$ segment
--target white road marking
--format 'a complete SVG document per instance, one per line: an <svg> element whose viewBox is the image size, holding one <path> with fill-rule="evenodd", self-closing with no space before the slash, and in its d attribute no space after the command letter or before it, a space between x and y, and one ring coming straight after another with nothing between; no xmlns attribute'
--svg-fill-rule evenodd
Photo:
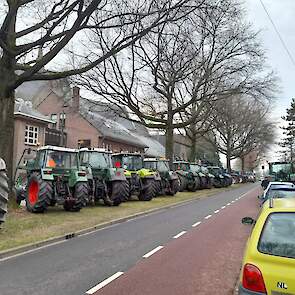
<svg viewBox="0 0 295 295"><path fill-rule="evenodd" d="M195 227L199 225L200 224L202 223L199 221L195 223L191 226L194 227Z"/></svg>
<svg viewBox="0 0 295 295"><path fill-rule="evenodd" d="M178 234L172 237L175 239L179 238L180 237L186 233L186 231L183 231Z"/></svg>
<svg viewBox="0 0 295 295"><path fill-rule="evenodd" d="M220 210L215 210L214 212L215 214L220 212Z"/></svg>
<svg viewBox="0 0 295 295"><path fill-rule="evenodd" d="M227 206L222 206L221 209L225 209L226 207Z"/></svg>
<svg viewBox="0 0 295 295"><path fill-rule="evenodd" d="M143 254L143 258L147 258L151 256L155 253L163 248L163 246L159 246L157 247L144 255Z"/></svg>
<svg viewBox="0 0 295 295"><path fill-rule="evenodd" d="M231 204L232 203L227 203L227 206L230 206Z"/></svg>
<svg viewBox="0 0 295 295"><path fill-rule="evenodd" d="M207 219L208 219L212 217L212 215L209 215L204 218Z"/></svg>
<svg viewBox="0 0 295 295"><path fill-rule="evenodd" d="M231 203L235 203L234 199L232 202L231 200Z"/></svg>
<svg viewBox="0 0 295 295"><path fill-rule="evenodd" d="M104 287L119 277L125 273L123 272L118 272L116 273L100 283L95 286L86 292L86 294L90 294L90 295L95 293L96 292L100 289Z"/></svg>
<svg viewBox="0 0 295 295"><path fill-rule="evenodd" d="M240 199L238 198L234 199L237 201Z"/></svg>

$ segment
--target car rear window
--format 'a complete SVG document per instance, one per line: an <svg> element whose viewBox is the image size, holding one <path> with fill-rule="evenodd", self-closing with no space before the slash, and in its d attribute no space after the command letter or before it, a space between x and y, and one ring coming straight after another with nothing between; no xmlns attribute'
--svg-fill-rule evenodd
<svg viewBox="0 0 295 295"><path fill-rule="evenodd" d="M295 258L295 213L273 213L269 215L266 221L262 232L260 238L258 245L258 251L267 254L278 256L291 258Z"/></svg>

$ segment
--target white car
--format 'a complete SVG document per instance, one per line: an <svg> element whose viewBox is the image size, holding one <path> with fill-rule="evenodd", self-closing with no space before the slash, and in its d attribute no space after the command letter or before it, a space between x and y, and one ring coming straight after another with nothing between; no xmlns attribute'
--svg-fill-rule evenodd
<svg viewBox="0 0 295 295"><path fill-rule="evenodd" d="M264 191L262 198L263 199L267 198L267 196L271 190L277 187L282 187L284 186L292 188L294 187L295 189L295 185L291 182L269 182L268 186L267 187Z"/></svg>

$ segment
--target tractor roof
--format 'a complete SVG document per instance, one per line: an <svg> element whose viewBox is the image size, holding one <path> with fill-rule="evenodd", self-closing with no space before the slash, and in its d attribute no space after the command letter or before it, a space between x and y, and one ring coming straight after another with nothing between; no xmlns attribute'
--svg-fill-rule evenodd
<svg viewBox="0 0 295 295"><path fill-rule="evenodd" d="M142 154L138 152L139 153L135 152L134 153L130 152L121 152L119 153L113 153L112 156L121 156L119 155L126 156L142 156Z"/></svg>
<svg viewBox="0 0 295 295"><path fill-rule="evenodd" d="M54 146L46 145L48 146L43 146L39 148L38 147L38 151L43 150L51 150L55 151L68 152L72 152L73 154L73 152L77 153L78 151L79 150L70 148L62 147Z"/></svg>
<svg viewBox="0 0 295 295"><path fill-rule="evenodd" d="M88 152L95 151L93 152L107 153L111 154L112 152L104 148L82 148L78 150L80 151L79 152L87 151Z"/></svg>

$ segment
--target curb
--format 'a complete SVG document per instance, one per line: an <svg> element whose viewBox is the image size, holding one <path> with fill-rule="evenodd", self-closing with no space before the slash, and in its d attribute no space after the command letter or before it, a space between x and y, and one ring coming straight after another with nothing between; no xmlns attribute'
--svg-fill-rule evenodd
<svg viewBox="0 0 295 295"><path fill-rule="evenodd" d="M45 246L49 246L54 244L58 242L65 241L82 235L87 234L101 230L108 227L112 225L118 224L137 217L148 215L152 213L156 213L158 211L165 210L194 202L199 200L203 197L199 196L199 197L192 199L183 201L168 205L157 208L155 208L133 214L106 222L95 225L75 232L71 232L66 234L41 241L35 243L31 243L26 245L13 248L8 250L0 251L0 260L8 259L13 256L24 254L31 251L36 250ZM210 194L205 197L210 197L216 194Z"/></svg>

